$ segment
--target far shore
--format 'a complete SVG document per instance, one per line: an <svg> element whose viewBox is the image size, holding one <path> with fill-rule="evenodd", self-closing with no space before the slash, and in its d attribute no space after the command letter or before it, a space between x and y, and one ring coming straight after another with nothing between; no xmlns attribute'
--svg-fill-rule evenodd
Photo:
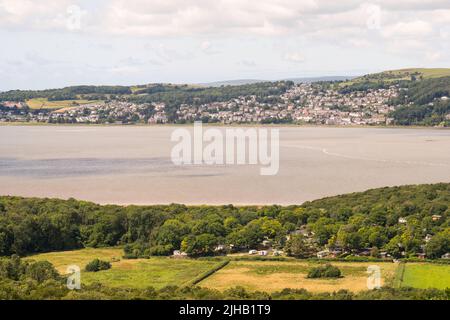
<svg viewBox="0 0 450 320"><path fill-rule="evenodd" d="M418 129L449 130L450 127L426 126L421 126L413 125L409 126L391 125L331 125L309 124L263 124L259 123L249 124L248 123L244 124L235 123L231 124L215 123L203 123L202 126L219 127L268 127L291 128L343 128L347 129L356 128L390 129ZM24 127L28 126L57 127L65 127L63 126L72 127L150 127L188 127L193 126L193 123L177 124L172 123L164 124L145 124L141 123L133 124L87 124L77 123L73 124L67 123L61 124L26 122L0 122L0 127L5 126L14 126L18 127L22 126Z"/></svg>

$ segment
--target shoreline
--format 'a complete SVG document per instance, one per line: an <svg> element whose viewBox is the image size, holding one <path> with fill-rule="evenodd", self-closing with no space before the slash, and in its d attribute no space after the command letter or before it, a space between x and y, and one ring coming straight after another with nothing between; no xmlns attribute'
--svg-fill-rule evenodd
<svg viewBox="0 0 450 320"><path fill-rule="evenodd" d="M324 196L313 199L295 203L239 203L240 204L232 203L209 203L181 202L153 203L140 203L118 202L108 202L88 200L84 199L71 197L43 196L28 196L5 194L0 194L0 197L4 197L32 199L43 199L67 201L71 199L78 201L91 203L102 206L111 206L130 207L134 206L143 207L161 206L180 205L188 207L217 207L232 206L238 208L254 207L259 208L277 206L284 208L289 207L299 207L309 202L312 202L349 195L360 194L374 190L389 188L391 188L425 186L444 184L450 184L450 182L439 181L441 182L429 183L405 184L393 185L389 185L382 187L369 188L361 191L357 191Z"/></svg>
<svg viewBox="0 0 450 320"><path fill-rule="evenodd" d="M202 123L203 126L208 127L258 127L291 128L325 128L354 129L358 128L373 129L407 129L450 130L450 127L422 126L412 125L414 126L404 126L394 125L390 126L376 125L331 125L309 124L263 124L259 123L251 124L243 124L235 123L231 124L213 123ZM144 124L140 123L136 124L89 124L77 123L73 124L67 123L61 124L21 122L0 122L0 127L34 127L32 126L41 127L116 127L114 128L121 127L127 128L134 127L144 128L179 127L192 127L194 123L176 124L172 123L168 124Z"/></svg>

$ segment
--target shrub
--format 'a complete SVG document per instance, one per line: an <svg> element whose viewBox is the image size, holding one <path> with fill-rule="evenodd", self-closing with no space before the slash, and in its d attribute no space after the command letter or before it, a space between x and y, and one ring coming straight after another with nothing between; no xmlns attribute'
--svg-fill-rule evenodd
<svg viewBox="0 0 450 320"><path fill-rule="evenodd" d="M97 272L103 270L107 270L111 268L111 264L109 262L100 260L98 259L94 259L86 265L85 270L89 272Z"/></svg>
<svg viewBox="0 0 450 320"><path fill-rule="evenodd" d="M148 252L150 256L167 256L171 255L173 250L173 246L170 244L168 245L156 245L152 247L148 250L150 252Z"/></svg>
<svg viewBox="0 0 450 320"><path fill-rule="evenodd" d="M26 276L40 283L50 279L57 280L59 279L59 275L57 271L51 263L47 261L37 261L27 265L26 270Z"/></svg>
<svg viewBox="0 0 450 320"><path fill-rule="evenodd" d="M336 267L331 265L331 264L327 264L325 265L313 268L308 272L307 278L339 278L342 276L341 271Z"/></svg>
<svg viewBox="0 0 450 320"><path fill-rule="evenodd" d="M198 284L198 283L207 278L216 272L223 268L229 264L230 260L225 260L215 266L211 269L204 272L189 282L187 285L190 286Z"/></svg>

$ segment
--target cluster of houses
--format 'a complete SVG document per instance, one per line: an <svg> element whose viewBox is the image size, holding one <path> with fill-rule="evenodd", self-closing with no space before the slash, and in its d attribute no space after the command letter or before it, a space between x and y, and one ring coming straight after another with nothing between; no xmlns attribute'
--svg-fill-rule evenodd
<svg viewBox="0 0 450 320"><path fill-rule="evenodd" d="M358 250L347 251L338 247L322 247L320 250L317 245L314 237L315 233L311 231L305 226L301 226L301 227L291 232L286 236L286 240L290 240L291 237L297 235L302 235L306 245L316 249L311 251L311 257L316 257L319 259L334 259L349 255L361 257L369 257L372 253L372 248L362 248ZM251 256L281 256L285 255L285 251L274 248L271 240L266 238L255 248L239 254L247 254ZM215 247L214 251L219 254L225 254L235 249L233 245L228 245L220 244ZM422 252L417 254L418 259L426 259L426 254L424 253L425 245L434 237L430 234L428 234L423 238L424 244L421 246ZM388 252L381 250L378 254L378 258L395 260ZM178 258L183 258L188 257L188 254L179 250L175 250L173 253L173 257ZM407 224L407 217L400 217L397 221L401 224ZM436 214L431 217L433 221L438 221L443 217L440 215L436 215ZM450 259L450 253L447 253L441 256L441 259Z"/></svg>
<svg viewBox="0 0 450 320"><path fill-rule="evenodd" d="M223 102L214 102L200 105L184 104L179 107L175 115L178 121L189 122L200 120L227 124L234 123L267 123L271 122L288 123L303 123L337 125L372 125L389 124L393 121L388 115L395 108L389 105L389 100L397 96L399 92L399 88L395 86L385 89L379 89L342 93L335 89L329 89L318 84L297 84L288 89L285 93L278 96L269 96L265 100L252 95L243 96ZM138 104L124 101L114 100L113 101L70 107L52 111L46 110L35 112L0 110L0 121L72 123L134 123L165 124L168 120L165 103L152 103ZM22 102L1 102L5 108L23 108L26 104Z"/></svg>
<svg viewBox="0 0 450 320"><path fill-rule="evenodd" d="M118 124L125 123L148 123L152 124L161 123L167 123L168 120L164 110L165 104L154 103L138 104L121 101L109 101L111 102L92 103L71 107L67 107L55 110L40 110L31 112L23 108L25 104L19 103L5 102L1 104L8 109L0 110L0 121L7 122L31 122L54 123L80 123L84 124L89 123L93 124L104 123L114 123ZM17 106L17 108L7 107L11 105Z"/></svg>
<svg viewBox="0 0 450 320"><path fill-rule="evenodd" d="M189 121L207 119L211 122L232 123L242 123L287 122L336 125L371 125L390 124L393 119L387 116L395 108L389 105L389 100L398 96L399 88L395 86L389 88L354 92L344 94L334 89L318 90L317 84L297 84L271 102L262 102L255 96L244 96L224 102L215 102L198 106L190 105L182 105L177 112L178 119Z"/></svg>

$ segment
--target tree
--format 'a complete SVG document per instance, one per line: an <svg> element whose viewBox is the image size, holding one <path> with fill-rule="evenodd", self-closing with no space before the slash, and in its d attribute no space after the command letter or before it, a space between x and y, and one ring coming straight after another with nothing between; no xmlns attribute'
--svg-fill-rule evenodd
<svg viewBox="0 0 450 320"><path fill-rule="evenodd" d="M286 242L285 249L287 255L303 259L311 257L313 254L314 250L307 244L303 235L292 235L288 241Z"/></svg>
<svg viewBox="0 0 450 320"><path fill-rule="evenodd" d="M375 258L379 258L380 256L379 249L376 247L372 247L370 251L370 256Z"/></svg>
<svg viewBox="0 0 450 320"><path fill-rule="evenodd" d="M261 225L261 230L264 236L270 238L270 239L274 239L283 234L284 230L280 222L277 220L265 217L260 219Z"/></svg>
<svg viewBox="0 0 450 320"><path fill-rule="evenodd" d="M315 234L316 239L320 245L325 245L332 236L337 233L338 228L339 230L339 225L335 224L335 221L329 218L321 217L323 218L319 218L316 222L312 224L312 230Z"/></svg>
<svg viewBox="0 0 450 320"><path fill-rule="evenodd" d="M403 250L401 242L401 237L398 235L394 237L385 245L385 249L392 257L396 258L400 258L402 255Z"/></svg>
<svg viewBox="0 0 450 320"><path fill-rule="evenodd" d="M360 249L361 247L361 237L355 225L345 225L340 228L337 234L337 245L345 249L356 250Z"/></svg>
<svg viewBox="0 0 450 320"><path fill-rule="evenodd" d="M439 258L446 253L450 252L450 228L449 231L445 231L434 236L430 239L425 248L425 252L428 258L435 259L435 258Z"/></svg>
<svg viewBox="0 0 450 320"><path fill-rule="evenodd" d="M241 226L238 219L235 217L227 217L224 221L224 226L228 232L230 232L234 229L241 227Z"/></svg>
<svg viewBox="0 0 450 320"><path fill-rule="evenodd" d="M46 261L39 261L29 264L26 268L26 276L40 283L44 282L44 281L52 279L57 281L60 277L56 269L55 268L50 262Z"/></svg>
<svg viewBox="0 0 450 320"><path fill-rule="evenodd" d="M203 256L210 255L214 254L214 250L218 243L217 237L211 234L202 234L197 236L190 235L183 239L181 246L181 250L185 252L189 255L196 256Z"/></svg>
<svg viewBox="0 0 450 320"><path fill-rule="evenodd" d="M184 237L189 233L189 228L185 224L180 221L176 219L169 219L163 224L159 230L158 234L157 239L158 244L163 245L170 245L174 248L180 248L181 242Z"/></svg>

